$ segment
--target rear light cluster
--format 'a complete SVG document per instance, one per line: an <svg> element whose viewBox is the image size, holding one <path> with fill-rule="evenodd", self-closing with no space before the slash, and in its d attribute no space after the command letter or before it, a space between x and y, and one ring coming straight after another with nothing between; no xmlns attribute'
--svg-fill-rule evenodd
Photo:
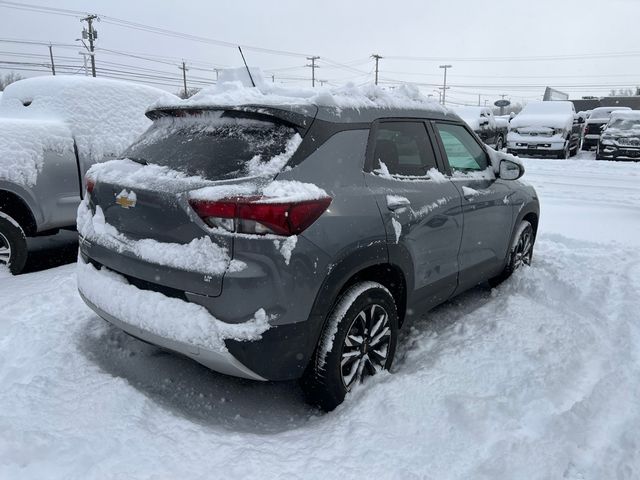
<svg viewBox="0 0 640 480"><path fill-rule="evenodd" d="M271 234L286 236L296 235L302 232L317 220L328 208L332 199L328 197L306 201L288 202L273 202L268 198L254 196L229 198L213 201L191 199L189 203L194 210L203 220L210 227L222 228L231 232L262 235Z"/></svg>
<svg viewBox="0 0 640 480"><path fill-rule="evenodd" d="M85 187L87 195L89 195L92 193L95 186L95 179L92 178L88 176L85 176Z"/></svg>

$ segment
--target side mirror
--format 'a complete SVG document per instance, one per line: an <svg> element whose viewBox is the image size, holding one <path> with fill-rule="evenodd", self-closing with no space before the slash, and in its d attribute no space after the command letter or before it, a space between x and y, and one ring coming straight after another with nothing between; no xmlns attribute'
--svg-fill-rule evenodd
<svg viewBox="0 0 640 480"><path fill-rule="evenodd" d="M505 159L501 159L499 167L499 178L506 180L516 180L523 176L524 172L524 167L518 163Z"/></svg>

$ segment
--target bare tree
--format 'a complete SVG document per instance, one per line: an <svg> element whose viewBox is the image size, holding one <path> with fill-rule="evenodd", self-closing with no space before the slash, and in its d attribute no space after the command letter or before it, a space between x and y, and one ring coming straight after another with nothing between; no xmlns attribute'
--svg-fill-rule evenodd
<svg viewBox="0 0 640 480"><path fill-rule="evenodd" d="M23 76L14 72L10 72L8 73L0 76L0 91L2 91L10 84L20 80L24 78Z"/></svg>

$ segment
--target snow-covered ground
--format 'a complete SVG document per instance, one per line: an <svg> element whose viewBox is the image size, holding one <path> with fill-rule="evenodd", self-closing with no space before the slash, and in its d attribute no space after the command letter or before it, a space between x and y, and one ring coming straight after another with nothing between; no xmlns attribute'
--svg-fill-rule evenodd
<svg viewBox="0 0 640 480"><path fill-rule="evenodd" d="M334 413L322 414L304 405L296 383L264 384L225 377L209 371L195 363L146 345L105 324L83 304L76 293L73 265L15 277L0 273L0 479L208 478L382 478L469 479L640 479L640 230L640 164L594 162L591 154L582 154L574 161L527 159L525 179L537 187L542 203L541 227L532 265L496 289L478 288L429 313L428 318L405 328L392 374L381 374L356 391Z"/></svg>

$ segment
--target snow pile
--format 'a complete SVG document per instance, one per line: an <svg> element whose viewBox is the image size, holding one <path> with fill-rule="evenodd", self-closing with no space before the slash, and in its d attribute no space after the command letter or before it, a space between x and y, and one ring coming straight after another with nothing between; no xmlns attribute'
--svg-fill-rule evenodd
<svg viewBox="0 0 640 480"><path fill-rule="evenodd" d="M225 77L221 77L219 82L214 86L206 87L188 99L169 102L163 100L156 103L153 108L207 107L216 106L254 105L313 105L339 108L365 108L369 107L384 108L425 109L433 111L446 112L447 110L434 101L421 94L418 88L410 85L403 85L393 88L385 88L371 84L359 87L351 83L338 87L322 87L318 88L288 87L264 81L259 71L251 70L256 87L247 86L247 77L240 74L245 69L235 69L227 78L231 81L225 81Z"/></svg>
<svg viewBox="0 0 640 480"><path fill-rule="evenodd" d="M86 197L80 204L78 211L77 224L79 234L90 241L120 253L127 253L154 264L161 265L212 275L221 275L228 271L236 272L245 268L245 263L230 259L229 252L215 243L207 236L195 239L188 244L166 243L150 239L132 240L121 233L114 227L106 222L101 206L96 206L95 215L91 212Z"/></svg>
<svg viewBox="0 0 640 480"><path fill-rule="evenodd" d="M512 119L510 123L510 129L530 128L533 132L538 127L554 128L559 129L571 130L573 124L574 116L573 106L571 102L565 101L538 101L527 103L521 112Z"/></svg>
<svg viewBox="0 0 640 480"><path fill-rule="evenodd" d="M0 180L6 180L10 182L29 187L34 186L37 182L38 174L43 170L45 153L49 151L59 154L69 153L73 156L73 139L69 128L63 123L57 121L45 120L5 119L0 117Z"/></svg>
<svg viewBox="0 0 640 480"><path fill-rule="evenodd" d="M238 324L229 324L216 319L203 307L199 305L163 295L157 292L141 290L127 282L125 278L104 268L98 270L92 265L79 260L77 268L78 287L82 293L90 302L115 318L124 319L129 324L162 337L219 352L228 352L223 340L230 339L245 341L252 341L260 339L262 334L270 328L269 318L263 309L258 310L250 321Z"/></svg>
<svg viewBox="0 0 640 480"><path fill-rule="evenodd" d="M89 156L93 161L99 161L105 157L118 155L136 139L151 124L144 114L148 106L162 98L169 100L174 96L164 91L152 87L120 81L78 76L45 76L26 79L13 83L6 88L0 102L0 117L39 120L49 120L64 122L72 132L81 154Z"/></svg>

